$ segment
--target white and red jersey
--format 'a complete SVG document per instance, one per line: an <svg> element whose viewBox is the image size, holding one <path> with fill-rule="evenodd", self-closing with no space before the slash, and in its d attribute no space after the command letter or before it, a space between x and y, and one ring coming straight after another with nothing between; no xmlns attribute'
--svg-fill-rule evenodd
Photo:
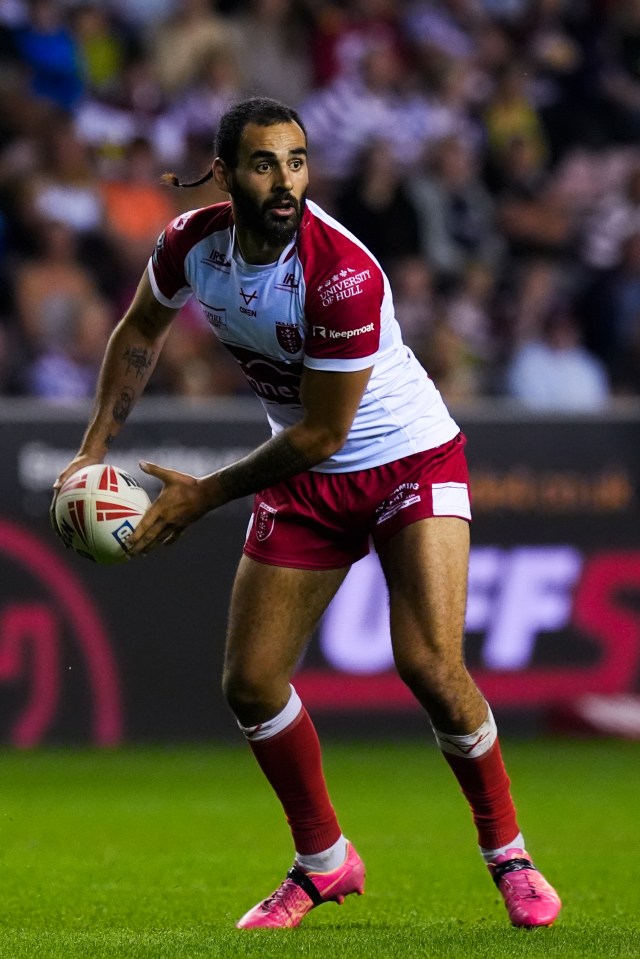
<svg viewBox="0 0 640 959"><path fill-rule="evenodd" d="M374 368L345 444L334 456L313 468L321 472L345 472L377 466L440 445L453 438L459 429L449 414L435 386L402 339L395 317L389 281L376 260L359 240L309 200L297 235L274 264L254 265L244 262L237 245L230 203L222 203L182 214L169 224L159 240L147 269L155 297L166 306L178 309L194 294L215 333L236 359L262 403L274 434L297 422L302 415L299 391L303 368L343 372Z"/></svg>

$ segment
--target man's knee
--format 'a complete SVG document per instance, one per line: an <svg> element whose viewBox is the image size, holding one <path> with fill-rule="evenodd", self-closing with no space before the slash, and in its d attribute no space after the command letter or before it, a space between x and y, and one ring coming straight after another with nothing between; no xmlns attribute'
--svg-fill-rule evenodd
<svg viewBox="0 0 640 959"><path fill-rule="evenodd" d="M242 721L245 717L257 714L269 713L279 701L281 683L273 677L259 670L225 668L222 679L222 688L224 697L233 713Z"/></svg>

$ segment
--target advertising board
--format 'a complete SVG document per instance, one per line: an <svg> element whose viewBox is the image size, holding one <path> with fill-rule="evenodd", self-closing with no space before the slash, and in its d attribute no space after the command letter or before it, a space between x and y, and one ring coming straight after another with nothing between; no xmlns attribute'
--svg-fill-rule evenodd
<svg viewBox="0 0 640 959"><path fill-rule="evenodd" d="M219 689L228 596L251 509L251 499L235 502L197 523L175 546L119 567L97 567L64 549L49 529L50 484L75 451L87 417L87 410L56 410L28 402L0 409L0 446L4 468L0 477L0 741L26 747L45 742L84 742L107 746L123 742L198 741L236 737L236 729ZM466 661L497 713L539 717L580 695L637 692L640 688L640 539L638 485L640 470L640 418L632 413L575 419L522 417L496 409L490 416L457 416L468 438L474 513L467 616ZM300 662L295 686L320 723L340 735L365 730L412 728L421 712L394 672L383 578L374 553L353 567ZM137 409L109 460L135 474L153 496L156 489L136 465L141 458L201 475L242 455L266 438L266 428L253 403L221 403L208 408L148 401Z"/></svg>

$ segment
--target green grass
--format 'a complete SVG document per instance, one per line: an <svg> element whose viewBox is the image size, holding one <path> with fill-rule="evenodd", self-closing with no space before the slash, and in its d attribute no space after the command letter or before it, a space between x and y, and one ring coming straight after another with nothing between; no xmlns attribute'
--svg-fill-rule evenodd
<svg viewBox="0 0 640 959"><path fill-rule="evenodd" d="M469 813L445 763L433 747L419 744L333 745L325 748L325 768L345 832L355 841L368 866L367 895L314 911L299 930L243 933L234 929L234 920L281 880L292 859L290 841L278 806L245 748L154 749L109 752L51 751L0 754L0 957L8 959L51 957L99 959L209 959L315 957L319 959L434 957L505 959L509 957L640 957L640 901L637 888L639 796L638 746L630 743L506 742L504 749L530 850L564 897L565 909L554 929L514 930L477 854Z"/></svg>

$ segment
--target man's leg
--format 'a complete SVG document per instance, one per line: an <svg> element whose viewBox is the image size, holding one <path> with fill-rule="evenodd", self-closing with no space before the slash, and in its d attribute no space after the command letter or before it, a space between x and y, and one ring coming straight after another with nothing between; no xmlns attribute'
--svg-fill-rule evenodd
<svg viewBox="0 0 640 959"><path fill-rule="evenodd" d="M429 714L439 745L471 807L481 850L507 903L510 918L517 925L548 925L555 919L560 907L559 899L530 862L518 824L491 710L464 665L463 642L469 551L469 529L466 521L455 517L431 517L403 528L378 550L389 589L392 643L398 672Z"/></svg>
<svg viewBox="0 0 640 959"><path fill-rule="evenodd" d="M347 569L324 571L298 570L258 563L245 556L240 563L231 600L223 681L225 696L264 773L281 802L294 838L296 864L276 893L253 908L237 924L242 928L297 926L311 908L328 900L342 901L347 893L363 891L364 867L352 846L343 837L325 785L318 737L309 716L289 681L309 636L346 575Z"/></svg>

